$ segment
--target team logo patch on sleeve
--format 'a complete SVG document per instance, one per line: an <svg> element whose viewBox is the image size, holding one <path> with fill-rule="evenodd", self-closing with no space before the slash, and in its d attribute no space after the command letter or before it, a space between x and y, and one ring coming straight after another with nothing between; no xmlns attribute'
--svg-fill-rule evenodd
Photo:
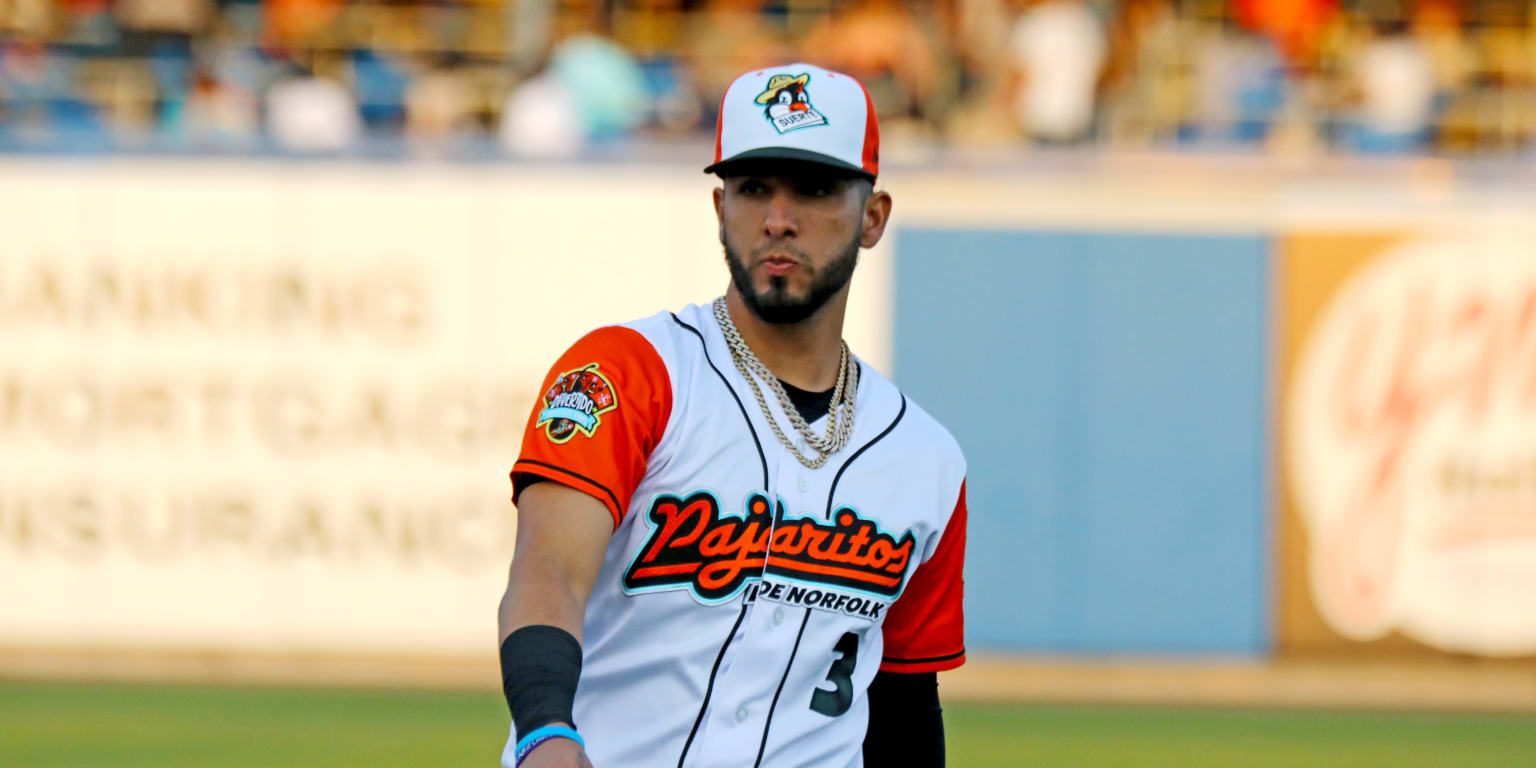
<svg viewBox="0 0 1536 768"><path fill-rule="evenodd" d="M827 124L827 118L812 107L807 89L810 73L803 73L797 76L778 74L771 77L764 91L755 98L756 103L766 107L766 117L780 134L793 130Z"/></svg>
<svg viewBox="0 0 1536 768"><path fill-rule="evenodd" d="M560 374L543 396L543 405L534 428L543 427L548 438L554 443L565 443L579 433L591 438L601 423L601 415L618 408L617 394L609 380L600 371L597 362Z"/></svg>

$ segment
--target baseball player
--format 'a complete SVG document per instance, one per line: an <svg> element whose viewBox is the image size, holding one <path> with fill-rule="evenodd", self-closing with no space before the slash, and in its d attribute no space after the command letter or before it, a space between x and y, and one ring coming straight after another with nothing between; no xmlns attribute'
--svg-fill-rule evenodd
<svg viewBox="0 0 1536 768"><path fill-rule="evenodd" d="M725 295L711 303L590 331L555 362L531 415L511 478L520 520L508 586L499 611L503 681L513 723L502 761L505 767L673 768L936 766L943 764L943 736L935 673L963 664L962 578L966 516L964 459L950 433L841 342L849 285L859 251L881 240L893 199L872 187L878 171L878 128L871 98L856 79L803 63L745 73L728 87L720 108L713 173L722 179L713 199L731 282Z"/></svg>

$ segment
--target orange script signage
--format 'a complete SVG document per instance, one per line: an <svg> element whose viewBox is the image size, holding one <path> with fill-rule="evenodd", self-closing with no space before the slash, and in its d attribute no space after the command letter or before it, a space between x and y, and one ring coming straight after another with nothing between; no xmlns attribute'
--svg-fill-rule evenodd
<svg viewBox="0 0 1536 768"><path fill-rule="evenodd" d="M1420 240L1392 245L1354 272L1329 299L1301 343L1287 388L1285 455L1291 491L1309 540L1307 565L1313 600L1326 623L1348 639L1371 640L1395 631L1443 650L1498 655L1536 652L1536 242L1526 238L1501 241L1460 239Z"/></svg>

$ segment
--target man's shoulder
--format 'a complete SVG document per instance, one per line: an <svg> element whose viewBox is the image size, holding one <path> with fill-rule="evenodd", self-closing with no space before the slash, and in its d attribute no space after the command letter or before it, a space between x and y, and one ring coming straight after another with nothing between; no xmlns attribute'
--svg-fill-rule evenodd
<svg viewBox="0 0 1536 768"><path fill-rule="evenodd" d="M900 421L896 425L903 443L912 447L913 451L920 451L926 461L946 476L954 476L956 485L964 476L967 467L964 454L957 440L944 425L882 373L861 359L861 376L867 380L868 391L876 398L894 398L900 402Z"/></svg>
<svg viewBox="0 0 1536 768"><path fill-rule="evenodd" d="M583 336L577 345L596 345L624 347L631 351L641 349L655 353L669 367L686 360L699 343L691 338L698 333L695 323L688 322L696 312L692 304L679 313L663 310L645 317L598 326Z"/></svg>
<svg viewBox="0 0 1536 768"><path fill-rule="evenodd" d="M630 329L648 340L653 340L659 337L663 337L671 333L672 319L672 313L664 310L651 315L627 321L616 323L609 327Z"/></svg>

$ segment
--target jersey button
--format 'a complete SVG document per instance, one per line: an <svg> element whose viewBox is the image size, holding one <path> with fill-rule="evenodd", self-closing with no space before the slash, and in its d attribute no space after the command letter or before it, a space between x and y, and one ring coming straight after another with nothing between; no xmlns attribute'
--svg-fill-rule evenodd
<svg viewBox="0 0 1536 768"><path fill-rule="evenodd" d="M800 492L805 493L809 491L809 484L804 474L797 476L797 487Z"/></svg>
<svg viewBox="0 0 1536 768"><path fill-rule="evenodd" d="M749 717L749 713L746 707L743 705L738 707L735 714L736 720L739 722L743 722Z"/></svg>
<svg viewBox="0 0 1536 768"><path fill-rule="evenodd" d="M784 616L783 608L776 608L772 616L772 623L776 626L782 623Z"/></svg>

